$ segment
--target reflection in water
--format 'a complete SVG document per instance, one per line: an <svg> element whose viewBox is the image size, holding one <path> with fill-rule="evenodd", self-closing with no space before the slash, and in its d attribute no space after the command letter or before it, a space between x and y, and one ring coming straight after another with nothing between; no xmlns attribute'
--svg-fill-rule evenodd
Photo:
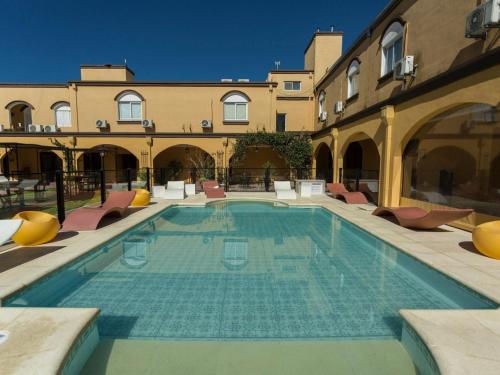
<svg viewBox="0 0 500 375"><path fill-rule="evenodd" d="M121 263L128 268L133 269L139 269L144 267L148 263L147 258L149 243L147 239L138 239L128 239L123 241L123 254L121 258Z"/></svg>

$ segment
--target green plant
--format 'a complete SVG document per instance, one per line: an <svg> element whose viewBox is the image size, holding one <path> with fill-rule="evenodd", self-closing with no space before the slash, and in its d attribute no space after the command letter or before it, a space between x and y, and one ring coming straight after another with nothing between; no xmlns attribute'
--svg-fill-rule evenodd
<svg viewBox="0 0 500 375"><path fill-rule="evenodd" d="M290 168L297 169L305 169L310 168L312 161L312 146L310 136L302 133L298 134L294 133L268 133L264 130L251 133L247 133L237 139L233 147L233 153L232 162L236 165L245 158L247 148L252 146L265 145L269 146L279 154L285 161Z"/></svg>
<svg viewBox="0 0 500 375"><path fill-rule="evenodd" d="M177 160L171 160L167 165L167 181L172 180L176 180L179 176L180 174L183 170L183 166L181 162Z"/></svg>
<svg viewBox="0 0 500 375"><path fill-rule="evenodd" d="M273 164L268 161L263 164L264 172L264 180L265 190L268 191L270 190L271 178L274 172L273 173L273 168L274 168Z"/></svg>

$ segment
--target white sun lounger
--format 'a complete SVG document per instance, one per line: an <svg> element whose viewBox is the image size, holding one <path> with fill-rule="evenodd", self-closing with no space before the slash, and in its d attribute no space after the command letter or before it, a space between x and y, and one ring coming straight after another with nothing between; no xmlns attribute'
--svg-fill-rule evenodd
<svg viewBox="0 0 500 375"><path fill-rule="evenodd" d="M11 220L0 220L0 245L2 245L8 241L9 241L12 236L17 232L23 221L24 220L18 219L13 219Z"/></svg>
<svg viewBox="0 0 500 375"><path fill-rule="evenodd" d="M297 198L296 193L295 191L291 189L291 185L290 181L274 181L274 186L277 198L280 199L295 199Z"/></svg>
<svg viewBox="0 0 500 375"><path fill-rule="evenodd" d="M153 198L164 198L165 192L165 186L163 185L156 185L152 187L152 194Z"/></svg>
<svg viewBox="0 0 500 375"><path fill-rule="evenodd" d="M184 181L168 181L166 191L165 189L164 198L167 199L183 199L185 198L185 194L184 189L185 191Z"/></svg>

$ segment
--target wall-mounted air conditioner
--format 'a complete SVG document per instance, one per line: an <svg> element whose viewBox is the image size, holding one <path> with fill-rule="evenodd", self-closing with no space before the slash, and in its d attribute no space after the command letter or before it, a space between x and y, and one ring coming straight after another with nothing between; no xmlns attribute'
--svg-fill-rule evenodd
<svg viewBox="0 0 500 375"><path fill-rule="evenodd" d="M207 129L212 128L212 124L211 121L207 120L202 120L201 125L201 126L203 129Z"/></svg>
<svg viewBox="0 0 500 375"><path fill-rule="evenodd" d="M145 128L153 128L154 126L154 122L152 120L148 120L144 119L146 120L142 120L142 127Z"/></svg>
<svg viewBox="0 0 500 375"><path fill-rule="evenodd" d="M334 111L336 114L340 114L343 113L344 109L344 102L340 101L335 102Z"/></svg>
<svg viewBox="0 0 500 375"><path fill-rule="evenodd" d="M326 111L322 111L324 112L321 112L319 117L321 121L326 121L327 119L328 113Z"/></svg>
<svg viewBox="0 0 500 375"><path fill-rule="evenodd" d="M106 120L96 120L96 128L103 129L103 128L107 128L107 124Z"/></svg>
<svg viewBox="0 0 500 375"><path fill-rule="evenodd" d="M43 129L41 125L31 124L30 123L27 127L28 132L31 133L38 133L43 131Z"/></svg>
<svg viewBox="0 0 500 375"><path fill-rule="evenodd" d="M41 125L42 129L43 127L43 132L49 133L53 133L58 131L58 129L56 125Z"/></svg>
<svg viewBox="0 0 500 375"><path fill-rule="evenodd" d="M415 69L414 60L414 56L404 56L403 58L396 62L393 73L393 76L395 80L404 80L406 76L414 75Z"/></svg>
<svg viewBox="0 0 500 375"><path fill-rule="evenodd" d="M485 38L488 28L500 27L500 0L489 0L477 7L469 13L466 19L466 23L465 36L469 38Z"/></svg>

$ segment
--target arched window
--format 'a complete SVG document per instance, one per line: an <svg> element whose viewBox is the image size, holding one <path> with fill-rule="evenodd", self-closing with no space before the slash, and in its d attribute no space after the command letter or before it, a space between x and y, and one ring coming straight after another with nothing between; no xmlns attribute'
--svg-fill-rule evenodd
<svg viewBox="0 0 500 375"><path fill-rule="evenodd" d="M348 88L347 89L347 97L350 98L359 93L359 80L360 66L358 61L357 60L353 60L349 66L347 73Z"/></svg>
<svg viewBox="0 0 500 375"><path fill-rule="evenodd" d="M241 93L232 93L227 95L223 99L224 121L230 122L232 121L236 122L241 121L248 121L248 97Z"/></svg>
<svg viewBox="0 0 500 375"><path fill-rule="evenodd" d="M142 120L142 98L133 92L125 92L118 97L118 116L119 120L124 121L138 121Z"/></svg>
<svg viewBox="0 0 500 375"><path fill-rule="evenodd" d="M403 176L402 193L403 197L447 206L462 208L472 208L476 211L494 216L500 216L500 181L494 158L500 158L500 149L497 141L500 136L500 112L496 107L485 104L470 104L449 110L430 119L416 132L406 145L403 155Z"/></svg>
<svg viewBox="0 0 500 375"><path fill-rule="evenodd" d="M318 101L319 104L318 109L319 109L318 113L318 117L321 118L324 111L325 113L325 107L326 93L323 91L321 91Z"/></svg>
<svg viewBox="0 0 500 375"><path fill-rule="evenodd" d="M403 43L404 27L399 21L395 21L387 28L382 38L381 43L382 54L381 57L381 77L393 71L395 65L403 56Z"/></svg>
<svg viewBox="0 0 500 375"><path fill-rule="evenodd" d="M69 103L63 102L58 104L53 107L55 116L55 122L56 126L60 128L65 127L71 127L71 109L69 105Z"/></svg>

